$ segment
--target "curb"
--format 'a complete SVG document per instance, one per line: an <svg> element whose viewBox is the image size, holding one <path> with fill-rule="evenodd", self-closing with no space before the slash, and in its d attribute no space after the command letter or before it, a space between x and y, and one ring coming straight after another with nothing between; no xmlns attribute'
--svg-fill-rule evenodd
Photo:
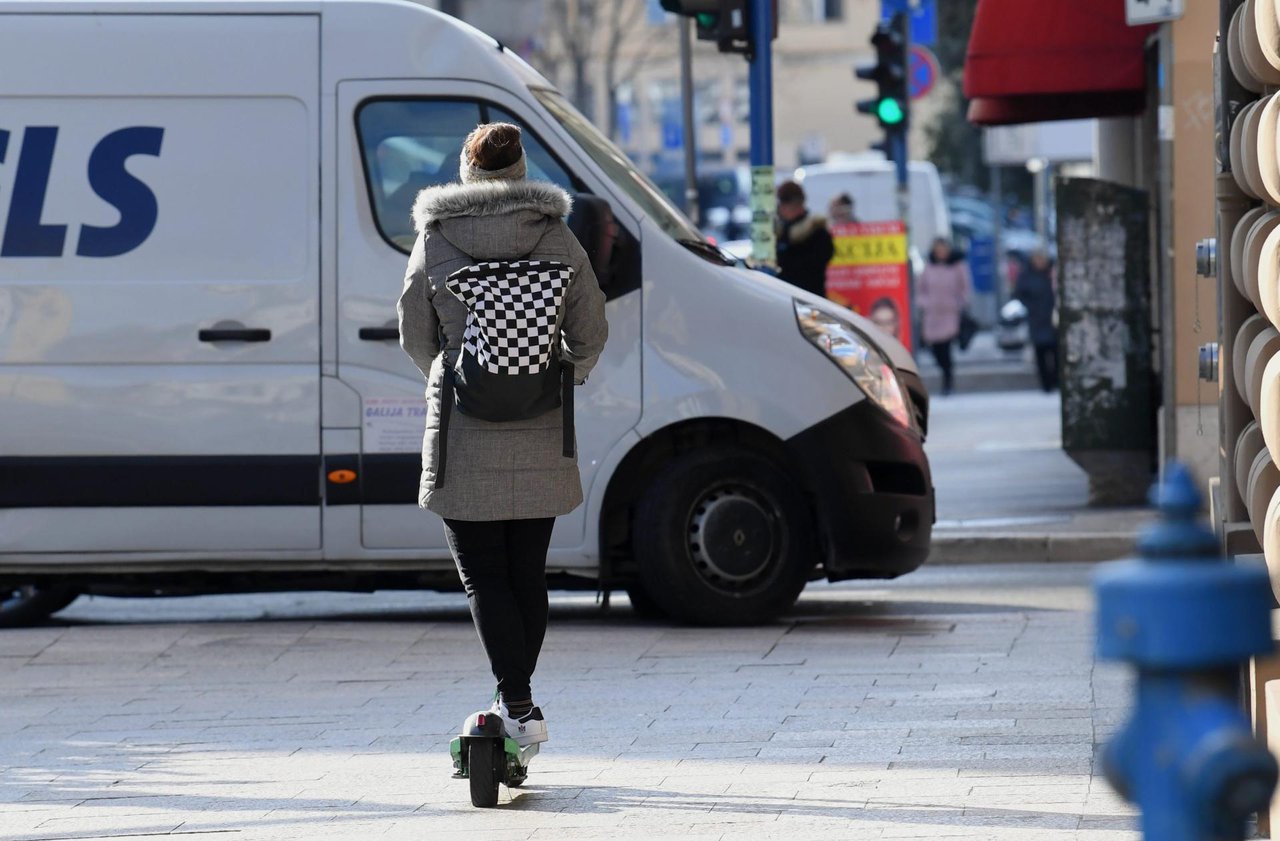
<svg viewBox="0 0 1280 841"><path fill-rule="evenodd" d="M927 563L933 565L952 565L1020 563L1091 562L1113 560L1130 556L1135 552L1136 534L1094 533L1061 534L1057 535L1009 533L939 535L935 533Z"/></svg>

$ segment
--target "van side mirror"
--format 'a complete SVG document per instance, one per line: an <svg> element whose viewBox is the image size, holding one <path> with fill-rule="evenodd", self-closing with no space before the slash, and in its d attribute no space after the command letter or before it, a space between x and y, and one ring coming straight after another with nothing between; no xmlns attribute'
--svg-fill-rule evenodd
<svg viewBox="0 0 1280 841"><path fill-rule="evenodd" d="M614 264L614 252L618 237L618 228L610 204L606 199L587 193L574 194L573 209L566 223L586 252L601 288L606 287L612 279Z"/></svg>

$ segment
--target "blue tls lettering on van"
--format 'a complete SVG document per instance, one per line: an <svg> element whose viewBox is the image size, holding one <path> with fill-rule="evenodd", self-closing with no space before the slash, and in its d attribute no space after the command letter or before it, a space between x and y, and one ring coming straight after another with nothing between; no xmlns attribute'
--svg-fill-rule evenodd
<svg viewBox="0 0 1280 841"><path fill-rule="evenodd" d="M158 205L155 195L147 185L130 174L124 166L128 158L139 153L159 157L164 131L161 127L131 127L116 131L103 138L91 153L88 170L90 184L96 194L119 210L121 220L113 227L82 226L76 254L85 257L111 257L127 253L142 244L154 229L158 215Z"/></svg>
<svg viewBox="0 0 1280 841"><path fill-rule="evenodd" d="M99 197L116 208L121 218L114 226L82 225L76 255L87 257L112 257L127 253L142 244L154 229L158 215L158 202L152 190L125 169L126 160L136 154L159 155L164 132L163 128L139 126L114 131L99 141L90 155L88 170L89 184ZM25 128L3 239L0 245L0 257L62 257L68 225L43 223L42 218L59 128L50 125ZM0 130L0 163L4 162L9 132Z"/></svg>
<svg viewBox="0 0 1280 841"><path fill-rule="evenodd" d="M66 233L66 225L44 225L40 220L43 208L58 131L57 127L38 126L27 128L24 133L22 148L13 185L13 191L0 257L61 257Z"/></svg>

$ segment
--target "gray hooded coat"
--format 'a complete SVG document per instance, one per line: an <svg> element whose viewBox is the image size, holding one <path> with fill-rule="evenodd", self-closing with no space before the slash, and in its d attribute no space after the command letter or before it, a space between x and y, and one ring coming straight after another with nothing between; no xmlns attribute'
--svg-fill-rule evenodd
<svg viewBox="0 0 1280 841"><path fill-rule="evenodd" d="M410 257L398 308L401 345L427 379L427 413L418 504L447 519L480 521L555 517L572 511L584 500L576 458L563 456L562 412L559 408L531 420L493 423L452 411L448 426L446 481L437 488L440 418L445 366L454 364L461 348L467 312L463 303L443 286L450 273L477 262L526 258L559 261L574 269L558 327L562 360L573 364L578 384L585 380L603 349L608 333L603 296L585 251L564 223L572 202L568 194L554 185L527 180L501 180L448 185L422 190L412 212L419 235Z"/></svg>

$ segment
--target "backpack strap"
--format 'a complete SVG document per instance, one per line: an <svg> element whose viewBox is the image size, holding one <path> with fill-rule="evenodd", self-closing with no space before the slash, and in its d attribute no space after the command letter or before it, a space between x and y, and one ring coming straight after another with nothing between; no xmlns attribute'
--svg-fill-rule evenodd
<svg viewBox="0 0 1280 841"><path fill-rule="evenodd" d="M455 388L453 367L446 364L444 370L444 378L442 384L442 397L439 428L439 455L435 483L436 490L445 485L445 474L447 463L447 444L450 419L455 399L454 388Z"/></svg>
<svg viewBox="0 0 1280 841"><path fill-rule="evenodd" d="M563 415L562 427L563 433L563 456L567 458L573 458L575 453L574 400L574 383L575 369L572 364L561 362L561 392Z"/></svg>

